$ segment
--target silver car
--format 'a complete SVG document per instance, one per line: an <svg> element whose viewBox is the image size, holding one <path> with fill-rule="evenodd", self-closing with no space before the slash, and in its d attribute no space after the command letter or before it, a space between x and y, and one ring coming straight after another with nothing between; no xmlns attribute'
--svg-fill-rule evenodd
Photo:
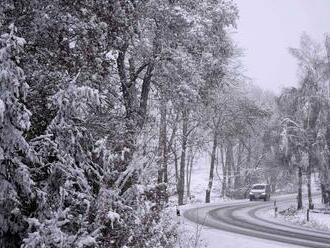
<svg viewBox="0 0 330 248"><path fill-rule="evenodd" d="M265 201L271 200L270 199L270 185L266 184L254 184L251 189L249 195L250 202L251 201L259 199L263 199Z"/></svg>

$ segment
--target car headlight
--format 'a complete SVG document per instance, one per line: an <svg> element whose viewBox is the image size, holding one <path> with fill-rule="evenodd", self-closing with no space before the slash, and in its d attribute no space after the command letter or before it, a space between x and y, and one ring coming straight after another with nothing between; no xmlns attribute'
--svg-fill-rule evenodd
<svg viewBox="0 0 330 248"><path fill-rule="evenodd" d="M261 195L266 195L266 193L262 193Z"/></svg>

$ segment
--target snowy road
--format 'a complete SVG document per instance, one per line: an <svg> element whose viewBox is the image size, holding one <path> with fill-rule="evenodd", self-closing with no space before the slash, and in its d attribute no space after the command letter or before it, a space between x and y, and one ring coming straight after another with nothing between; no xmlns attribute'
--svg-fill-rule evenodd
<svg viewBox="0 0 330 248"><path fill-rule="evenodd" d="M317 248L330 247L330 234L325 232L316 231L305 228L277 222L270 219L265 219L261 212L272 207L273 205L273 201L269 202L252 202L242 201L238 203L234 203L208 206L189 209L184 212L184 216L191 221L205 226L224 231L243 235L251 237L275 241L301 247L313 247ZM276 198L278 206L284 205L294 201L294 197L280 197Z"/></svg>

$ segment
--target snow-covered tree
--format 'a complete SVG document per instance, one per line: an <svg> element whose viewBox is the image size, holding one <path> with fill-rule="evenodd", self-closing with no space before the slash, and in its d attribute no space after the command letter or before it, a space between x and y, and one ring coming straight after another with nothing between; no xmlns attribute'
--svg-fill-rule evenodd
<svg viewBox="0 0 330 248"><path fill-rule="evenodd" d="M26 40L15 35L16 28L12 23L9 27L10 33L2 33L0 37L0 189L0 206L1 210L0 217L0 221L1 225L0 230L0 246L5 247L16 247L21 243L26 225L25 215L31 211L35 206L34 198L35 196L32 190L33 182L31 179L29 169L27 164L31 159L29 145L24 137L24 133L30 128L30 118L31 114L27 109L24 103L27 93L28 85L25 81L25 76L23 71L19 66L21 55Z"/></svg>
<svg viewBox="0 0 330 248"><path fill-rule="evenodd" d="M55 247L95 247L100 227L96 226L93 221L95 200L103 173L103 163L95 163L92 156L98 145L86 126L91 108L101 105L98 91L88 87L78 87L74 78L69 84L67 88L59 91L53 98L53 103L57 110L57 115L48 127L45 135L33 139L30 143L39 159L32 173L38 188L37 193L38 208L33 217L28 219L29 224L28 237L24 239L23 247L33 247L45 245Z"/></svg>
<svg viewBox="0 0 330 248"><path fill-rule="evenodd" d="M301 208L301 183L302 171L306 171L309 203L309 208L313 208L311 184L311 175L314 170L319 169L322 183L323 185L327 180L322 176L327 174L325 165L327 146L324 140L326 140L325 131L327 129L328 103L328 95L327 70L326 53L324 48L315 42L307 35L303 34L301 38L300 48L291 48L289 52L298 60L299 70L299 87L284 90L279 100L279 107L282 118L283 130L281 135L283 151L287 161L292 162L298 166L299 187L299 197L298 208Z"/></svg>

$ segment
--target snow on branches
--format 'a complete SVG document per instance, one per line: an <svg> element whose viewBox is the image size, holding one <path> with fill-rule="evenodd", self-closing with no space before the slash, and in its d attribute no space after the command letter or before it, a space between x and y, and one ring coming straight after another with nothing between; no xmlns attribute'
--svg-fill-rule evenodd
<svg viewBox="0 0 330 248"><path fill-rule="evenodd" d="M18 244L22 231L25 227L23 213L33 202L34 196L31 189L33 183L30 177L29 171L27 166L24 162L29 158L30 152L29 146L22 133L30 128L30 118L31 114L24 105L24 102L28 88L25 78L23 70L18 66L20 61L20 53L22 52L25 40L14 35L16 27L12 24L9 28L11 33L5 33L0 36L0 207L2 210L0 214L0 221L1 225L0 230L0 247L4 244L14 246Z"/></svg>

